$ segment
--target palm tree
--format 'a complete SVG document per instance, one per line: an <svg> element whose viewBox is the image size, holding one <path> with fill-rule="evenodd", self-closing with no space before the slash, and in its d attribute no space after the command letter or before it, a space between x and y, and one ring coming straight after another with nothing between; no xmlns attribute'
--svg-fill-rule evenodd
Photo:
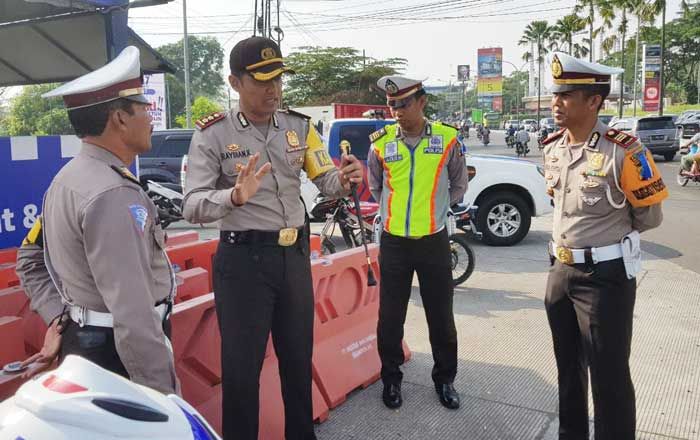
<svg viewBox="0 0 700 440"><path fill-rule="evenodd" d="M595 39L602 28L594 28L596 16L595 15L596 9L600 9L601 4L604 0L579 0L573 11L575 15L583 12L587 13L583 19L585 24L588 25L589 31L589 35L587 40L589 44L589 49L588 53L589 57L589 61L593 62L593 52L594 54L593 46Z"/></svg>
<svg viewBox="0 0 700 440"><path fill-rule="evenodd" d="M527 25L521 38L517 44L526 46L534 43L536 46L536 60L538 64L538 85L537 108L537 122L539 131L540 111L541 83L542 71L542 63L544 59L544 55L548 52L548 48L551 48L551 42L553 31L553 27L549 25L547 21L533 21ZM535 58L535 54L526 51L522 58L527 62Z"/></svg>
<svg viewBox="0 0 700 440"><path fill-rule="evenodd" d="M565 42L567 46L565 52L573 56L574 49L573 36L577 33L585 29L586 24L584 19L575 14L569 14L559 19L553 27L552 38L557 41L557 49L561 49L561 45ZM579 53L581 50L579 45L579 47Z"/></svg>

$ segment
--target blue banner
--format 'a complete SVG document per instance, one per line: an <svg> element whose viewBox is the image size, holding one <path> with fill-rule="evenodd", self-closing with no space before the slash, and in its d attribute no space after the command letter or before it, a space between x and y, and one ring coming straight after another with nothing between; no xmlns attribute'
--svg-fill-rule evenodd
<svg viewBox="0 0 700 440"><path fill-rule="evenodd" d="M41 211L43 197L53 178L62 167L80 151L81 141L75 136L27 136L23 137L0 137L0 206L0 249L19 246ZM132 172L136 166L131 166Z"/></svg>

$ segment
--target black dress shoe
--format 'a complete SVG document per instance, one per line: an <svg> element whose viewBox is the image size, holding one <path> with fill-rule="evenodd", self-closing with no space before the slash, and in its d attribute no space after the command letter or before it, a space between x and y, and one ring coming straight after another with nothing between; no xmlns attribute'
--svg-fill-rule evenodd
<svg viewBox="0 0 700 440"><path fill-rule="evenodd" d="M454 388L453 384L450 383L446 384L435 384L435 388L437 393L439 397L440 403L445 407L449 409L458 409L460 406L460 398L458 393Z"/></svg>
<svg viewBox="0 0 700 440"><path fill-rule="evenodd" d="M384 384L384 387L382 397L384 403L388 408L393 409L399 408L402 404L401 388L400 384Z"/></svg>

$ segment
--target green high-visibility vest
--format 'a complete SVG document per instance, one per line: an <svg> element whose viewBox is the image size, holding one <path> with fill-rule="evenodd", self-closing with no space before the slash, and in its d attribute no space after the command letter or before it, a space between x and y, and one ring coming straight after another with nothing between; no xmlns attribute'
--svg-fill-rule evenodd
<svg viewBox="0 0 700 440"><path fill-rule="evenodd" d="M397 236L420 237L435 233L445 226L450 201L449 196L447 164L451 148L461 148L456 139L457 129L438 123L427 123L423 137L417 146L411 150L397 135L400 129L396 123L383 128L386 133L374 139L373 148L384 169L382 190L380 204L380 213L385 231Z"/></svg>

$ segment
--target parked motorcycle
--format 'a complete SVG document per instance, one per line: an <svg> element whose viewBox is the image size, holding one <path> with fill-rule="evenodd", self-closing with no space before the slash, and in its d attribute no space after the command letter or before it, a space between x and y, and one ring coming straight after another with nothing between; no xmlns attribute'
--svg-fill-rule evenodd
<svg viewBox="0 0 700 440"><path fill-rule="evenodd" d="M375 215L378 210L378 204L371 202L361 202L361 212L362 221L360 222L351 200L347 198L340 198L336 199L323 196L318 196L311 212L312 217L318 219L326 218L321 233L321 239L322 253L327 254L335 253L337 249L331 238L335 232L336 224L339 228L345 244L348 248L362 246L361 227L368 242L373 241L372 224Z"/></svg>
<svg viewBox="0 0 700 440"><path fill-rule="evenodd" d="M149 197L156 206L161 226L165 230L171 223L179 221L183 219L182 212L182 205L183 195L178 192L165 187L153 181L149 180L144 187Z"/></svg>

